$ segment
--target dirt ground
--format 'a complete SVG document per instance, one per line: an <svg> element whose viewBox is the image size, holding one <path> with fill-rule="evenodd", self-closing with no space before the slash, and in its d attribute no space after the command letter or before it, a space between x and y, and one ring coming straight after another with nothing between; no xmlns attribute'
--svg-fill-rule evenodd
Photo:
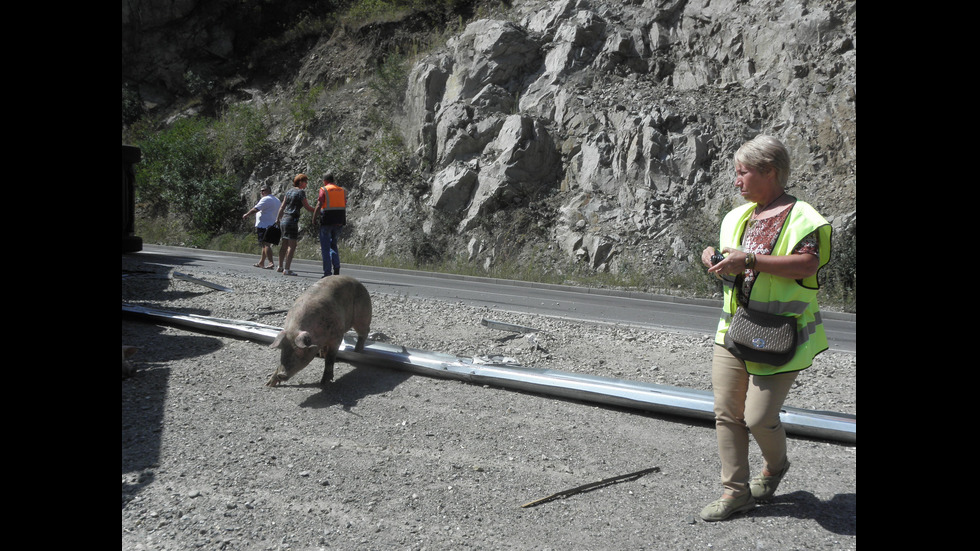
<svg viewBox="0 0 980 551"><path fill-rule="evenodd" d="M856 549L856 445L790 436L788 449L794 465L774 500L721 523L705 523L697 516L702 507L720 495L719 468L712 423L339 362L333 383L321 389L319 361L276 389L263 386L277 365L279 352L256 342L149 323L122 317L122 344L140 347L132 360L137 372L122 381L122 550L187 549L543 550ZM505 356L523 365L708 390L711 337L618 326L600 326L395 295L374 294L373 340L465 356ZM228 293L165 277L169 269L140 253L123 255L122 302L169 310L281 326L288 306L313 279L253 271L180 268L187 274L234 289ZM856 354L824 353L800 376L786 406L856 414ZM567 489L646 469L654 472L530 507L522 505ZM517 335L481 326L483 317L543 329L534 335ZM755 469L762 461L753 447Z"/></svg>

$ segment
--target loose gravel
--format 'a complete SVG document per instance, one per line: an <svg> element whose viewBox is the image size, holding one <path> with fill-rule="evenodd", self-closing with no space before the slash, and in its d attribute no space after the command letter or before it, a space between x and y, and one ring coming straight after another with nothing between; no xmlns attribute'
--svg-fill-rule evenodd
<svg viewBox="0 0 980 551"><path fill-rule="evenodd" d="M322 364L317 361L278 388L263 386L278 363L278 351L254 342L123 317L122 344L140 348L132 360L137 372L122 380L122 549L377 549L437 550L448 549L852 549L856 547L856 446L791 436L789 446L794 468L773 501L722 523L703 523L697 512L720 494L715 436L712 423L413 374L396 370L338 362L333 383L319 387ZM372 340L467 357L494 357L525 366L710 390L711 336L595 324L390 294L373 294ZM192 269L189 275L233 289L227 293L167 276L170 270L139 254L123 255L122 302L167 310L281 326L289 305L313 280L243 270ZM826 352L799 376L786 406L856 414L856 354ZM531 507L521 505L584 484L655 467L654 472ZM480 323L485 318L540 330L529 335L491 329Z"/></svg>

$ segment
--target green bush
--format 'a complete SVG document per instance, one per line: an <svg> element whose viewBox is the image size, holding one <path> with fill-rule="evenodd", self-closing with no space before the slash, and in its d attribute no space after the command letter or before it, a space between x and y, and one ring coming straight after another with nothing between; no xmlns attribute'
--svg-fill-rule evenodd
<svg viewBox="0 0 980 551"><path fill-rule="evenodd" d="M347 11L346 16L349 21L354 21L363 22L381 20L398 13L416 8L417 6L427 3L420 0L355 0Z"/></svg>
<svg viewBox="0 0 980 551"><path fill-rule="evenodd" d="M253 171L258 163L272 154L274 150L274 144L269 138L269 130L270 126L268 114L261 108L245 104L236 104L227 108L220 118L213 126L215 153L220 158L222 167L228 172L246 177Z"/></svg>
<svg viewBox="0 0 980 551"><path fill-rule="evenodd" d="M340 18L345 24L355 27L374 23L398 20L408 14L422 12L446 16L451 16L466 10L475 3L474 0L353 0L348 8Z"/></svg>
<svg viewBox="0 0 980 551"><path fill-rule="evenodd" d="M369 147L370 162L384 181L391 184L410 184L415 178L411 158L406 149L403 139L395 131L387 130L382 130L381 134Z"/></svg>
<svg viewBox="0 0 980 551"><path fill-rule="evenodd" d="M235 183L221 176L197 181L193 187L195 192L190 209L191 219L195 227L209 234L213 234L230 227L237 227L241 220L241 214L243 207Z"/></svg>
<svg viewBox="0 0 980 551"><path fill-rule="evenodd" d="M182 118L165 130L147 136L136 143L142 151L142 161L136 165L136 201L148 209L151 215L164 215L171 211L186 212L193 195L192 182L215 171L216 157L208 136L208 124L206 120L197 118Z"/></svg>
<svg viewBox="0 0 980 551"><path fill-rule="evenodd" d="M290 112L297 128L304 131L308 130L311 125L317 118L316 103L323 92L325 87L321 84L317 84L307 89L301 85L297 85L297 90L290 102Z"/></svg>
<svg viewBox="0 0 980 551"><path fill-rule="evenodd" d="M242 202L238 193L237 180L221 168L221 156L212 135L212 124L207 118L182 118L168 128L146 136L136 143L142 150L142 161L136 165L136 203L150 216L178 215L186 219L190 231L213 233L239 221Z"/></svg>
<svg viewBox="0 0 980 551"><path fill-rule="evenodd" d="M398 108L402 103L407 85L410 68L407 57L399 53L395 53L385 57L377 69L369 85L376 93L379 100L387 109Z"/></svg>

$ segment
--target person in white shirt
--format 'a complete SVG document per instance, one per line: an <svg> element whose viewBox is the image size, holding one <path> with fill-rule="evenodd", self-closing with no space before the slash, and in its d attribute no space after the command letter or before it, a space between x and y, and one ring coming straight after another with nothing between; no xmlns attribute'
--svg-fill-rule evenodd
<svg viewBox="0 0 980 551"><path fill-rule="evenodd" d="M253 266L272 270L275 266L272 244L265 240L266 230L277 222L277 215L281 205L281 201L271 193L271 188L270 184L265 184L260 188L261 198L254 207L243 215L243 219L247 219L251 215L256 214L255 227L258 241L261 248L261 259ZM268 257L270 266L265 266L265 261Z"/></svg>

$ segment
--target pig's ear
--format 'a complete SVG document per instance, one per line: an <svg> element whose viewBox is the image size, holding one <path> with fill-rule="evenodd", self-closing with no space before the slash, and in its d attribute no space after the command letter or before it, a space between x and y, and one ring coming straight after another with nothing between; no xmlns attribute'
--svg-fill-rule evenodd
<svg viewBox="0 0 980 551"><path fill-rule="evenodd" d="M286 331L282 330L277 336L273 342L270 346L270 348L279 348L283 340L286 333Z"/></svg>
<svg viewBox="0 0 980 551"><path fill-rule="evenodd" d="M312 336L309 332L305 331L301 331L294 339L294 345L298 348L309 348L317 346L313 342Z"/></svg>

